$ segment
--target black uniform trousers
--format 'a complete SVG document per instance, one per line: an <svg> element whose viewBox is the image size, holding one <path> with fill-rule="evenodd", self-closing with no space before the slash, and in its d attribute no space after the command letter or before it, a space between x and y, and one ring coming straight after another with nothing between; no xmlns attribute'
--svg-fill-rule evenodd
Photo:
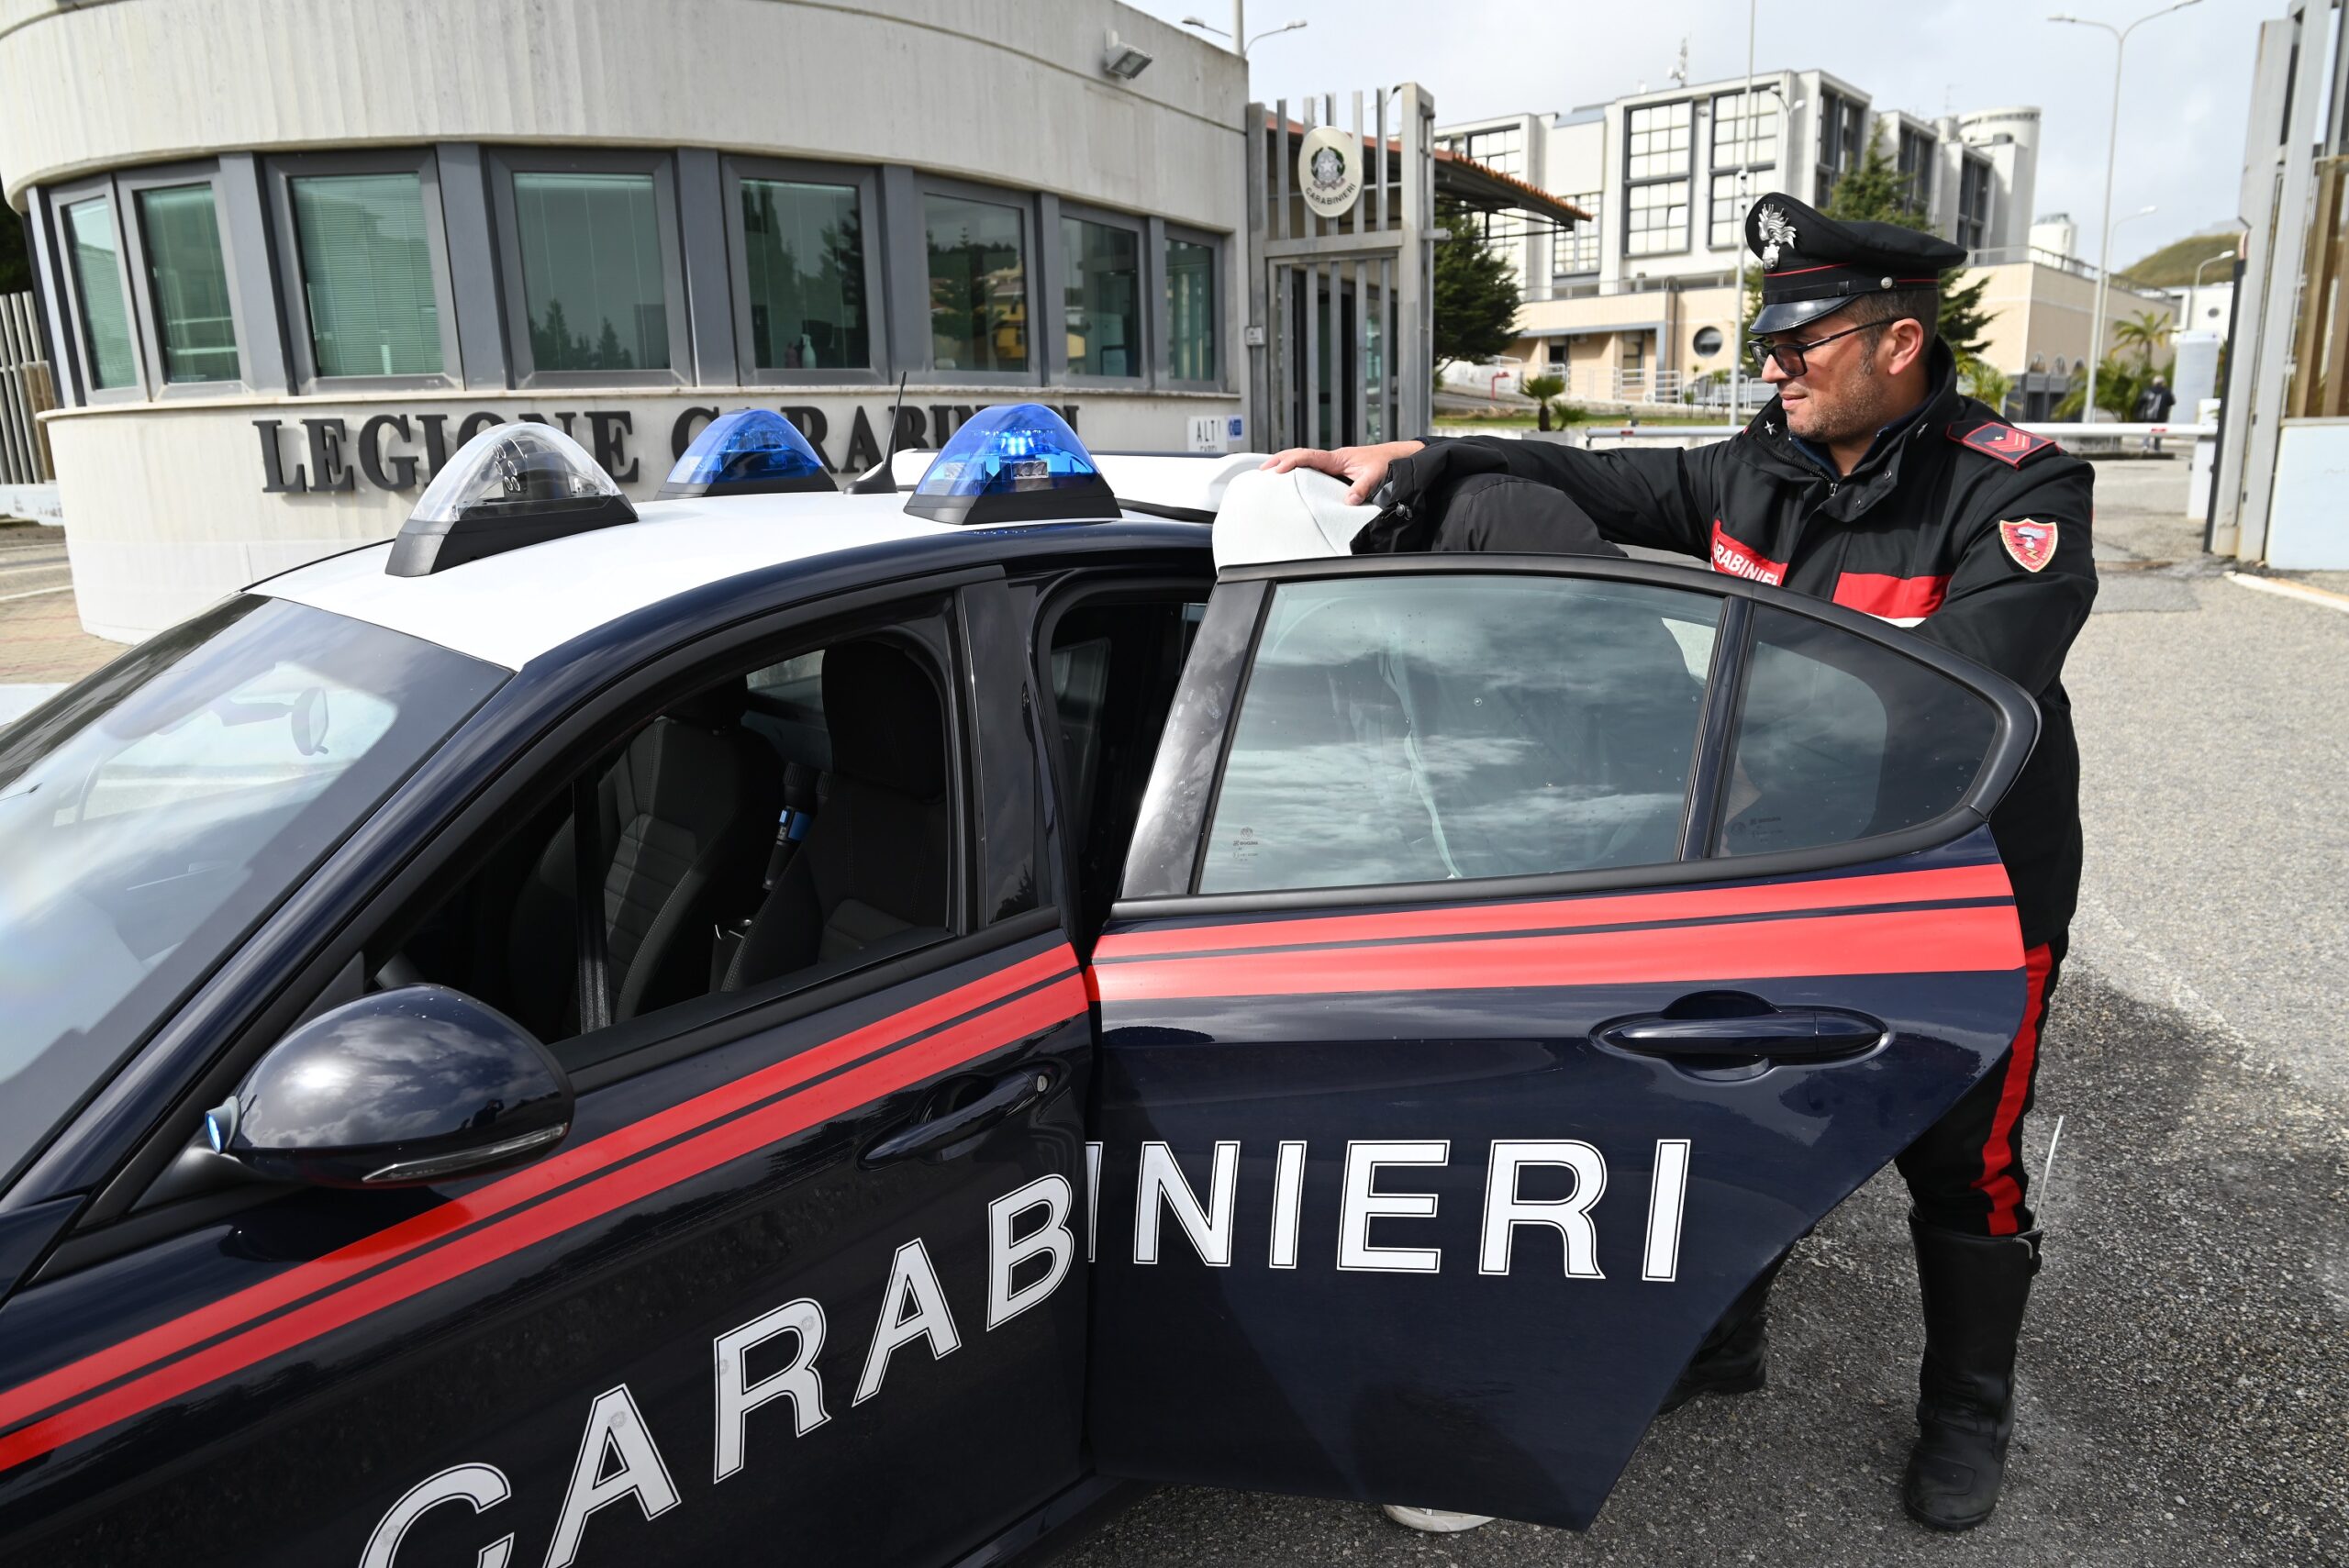
<svg viewBox="0 0 2349 1568"><path fill-rule="evenodd" d="M1920 1218L1934 1227L1978 1237L2009 1236L2036 1228L2026 1200L2028 1185L2021 1144L2021 1127L2033 1103L2046 1004L2057 983L2067 941L2061 932L2053 940L2030 947L2025 953L2027 993L2023 1020L2009 1051L1984 1078L1900 1155L1897 1162Z"/></svg>

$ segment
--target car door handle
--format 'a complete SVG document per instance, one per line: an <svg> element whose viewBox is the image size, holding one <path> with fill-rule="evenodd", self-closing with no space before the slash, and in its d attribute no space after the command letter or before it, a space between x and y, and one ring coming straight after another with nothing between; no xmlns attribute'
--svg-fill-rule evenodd
<svg viewBox="0 0 2349 1568"><path fill-rule="evenodd" d="M1861 1053L1881 1043L1888 1033L1883 1022L1858 1013L1831 1008L1775 1008L1732 1017L1675 1018L1661 1013L1616 1020L1593 1031L1598 1042L1626 1051L1665 1057L1765 1056L1778 1061L1817 1060Z"/></svg>
<svg viewBox="0 0 2349 1568"><path fill-rule="evenodd" d="M1050 1093L1055 1074L1050 1067L1030 1065L1005 1075L974 1099L926 1118L874 1142L864 1151L861 1162L868 1167L913 1157L950 1158L963 1151L955 1147L995 1127Z"/></svg>

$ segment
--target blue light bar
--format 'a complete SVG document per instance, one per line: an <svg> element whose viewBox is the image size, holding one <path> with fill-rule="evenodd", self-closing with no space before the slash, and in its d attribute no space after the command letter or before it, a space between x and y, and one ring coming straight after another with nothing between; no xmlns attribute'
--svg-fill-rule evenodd
<svg viewBox="0 0 2349 1568"><path fill-rule="evenodd" d="M836 493L838 488L810 444L786 418L767 409L747 408L726 414L707 424L677 462L658 492L658 497L812 492Z"/></svg>
<svg viewBox="0 0 2349 1568"><path fill-rule="evenodd" d="M907 513L944 522L980 524L996 522L1114 518L1119 515L1117 500L1087 451L1063 417L1043 405L1029 403L985 409L962 426L929 466L906 506Z"/></svg>

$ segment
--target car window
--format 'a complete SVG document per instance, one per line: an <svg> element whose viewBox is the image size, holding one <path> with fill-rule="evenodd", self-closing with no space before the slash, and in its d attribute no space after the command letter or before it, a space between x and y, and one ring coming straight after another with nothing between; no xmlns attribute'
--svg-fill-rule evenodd
<svg viewBox="0 0 2349 1568"><path fill-rule="evenodd" d="M1975 781L1993 740L1997 715L1990 703L1917 661L1831 626L1774 608L1756 607L1749 672L1734 736L1718 854L1744 855L1843 843L1925 823L1954 807Z"/></svg>
<svg viewBox="0 0 2349 1568"><path fill-rule="evenodd" d="M39 979L8 986L0 1018L0 1173L13 1167L187 986L207 972L504 679L507 672L408 636L287 601L251 596L232 600L148 642L0 735L0 943L10 973Z"/></svg>
<svg viewBox="0 0 2349 1568"><path fill-rule="evenodd" d="M612 741L587 769L540 790L542 806L530 820L468 862L479 868L390 953L369 952L378 985L435 982L461 990L519 1020L573 1072L666 1036L668 1011L723 995L790 990L950 935L955 816L950 788L946 681L921 639L900 627L880 627L718 678L651 713L616 719ZM585 1029L577 897L583 857L603 908L607 1026Z"/></svg>
<svg viewBox="0 0 2349 1568"><path fill-rule="evenodd" d="M1422 882L1581 871L1674 860L1720 604L1711 595L1642 584L1523 575L1443 573L1280 584L1275 593L1247 678L1198 879L1202 894Z"/></svg>

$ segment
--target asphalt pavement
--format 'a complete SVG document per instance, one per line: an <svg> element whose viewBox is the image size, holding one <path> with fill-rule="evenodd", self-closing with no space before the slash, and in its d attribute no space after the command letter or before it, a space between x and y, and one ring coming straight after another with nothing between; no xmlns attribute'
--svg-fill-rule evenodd
<svg viewBox="0 0 2349 1568"><path fill-rule="evenodd" d="M1937 1537L1909 1525L1897 1505L1921 1336L1900 1184L1887 1173L1855 1195L1798 1248L1776 1293L1770 1388L1738 1400L1702 1399L1652 1429L1592 1530L1583 1535L1507 1522L1452 1537L1408 1532L1368 1507L1193 1488L1161 1491L1066 1561L1090 1568L1236 1563L1453 1564L2349 1564L2349 610L2244 589L2199 550L2199 528L2183 517L2185 464L2157 461L2099 466L2099 604L2067 667L2084 751L2087 868L2071 960L2051 1009L2028 1148L2037 1173L2064 1119L2052 1180L2035 1195L2049 1240L2022 1349L2020 1424L2003 1506L1991 1523L1962 1538Z"/></svg>

